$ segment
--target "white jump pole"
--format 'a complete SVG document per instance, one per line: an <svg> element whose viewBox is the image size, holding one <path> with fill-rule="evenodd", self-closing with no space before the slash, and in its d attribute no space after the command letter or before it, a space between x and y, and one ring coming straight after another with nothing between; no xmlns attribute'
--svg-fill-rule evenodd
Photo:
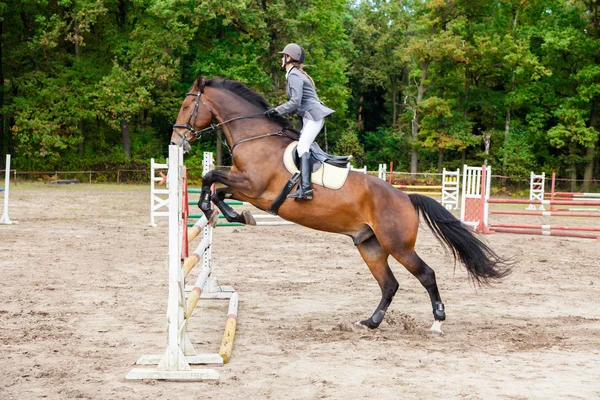
<svg viewBox="0 0 600 400"><path fill-rule="evenodd" d="M194 228L194 237L203 232L203 238L193 254L181 266L181 254L184 225L182 215L183 207L189 207L183 203L184 178L183 153L178 146L169 146L168 173L167 179L169 230L169 250L167 262L169 282L167 310L167 349L162 355L143 355L136 364L145 366L158 365L154 368L133 368L125 378L129 380L150 379L189 381L214 380L219 378L219 372L212 368L190 368L196 364L212 364L221 367L224 363L224 357L217 353L197 354L187 334L188 321L200 299L230 299L230 307L223 341L228 345L220 350L228 359L231 353L231 347L235 333L235 324L230 320L237 316L237 310L231 311L232 304L237 305L238 296L232 287L218 285L216 279L211 272L211 256L212 228L204 217ZM202 258L202 266L195 284L186 299L185 277L200 260ZM206 162L212 164L212 158L205 159Z"/></svg>
<svg viewBox="0 0 600 400"><path fill-rule="evenodd" d="M156 188L156 182L160 184L164 183L164 175L156 177L156 171L170 168L167 159L167 164L156 163L152 157L151 162L150 185L151 189L150 204L150 221L149 226L156 227L155 217L168 217L169 213L167 209L169 205L169 197L160 197L162 196L169 195L169 189L160 189Z"/></svg>
<svg viewBox="0 0 600 400"><path fill-rule="evenodd" d="M442 177L442 199L441 203L446 209L451 210L455 210L459 208L459 196L460 174L460 170L452 171L447 170L444 167Z"/></svg>
<svg viewBox="0 0 600 400"><path fill-rule="evenodd" d="M544 198L545 176L545 171L541 175L537 175L530 171L530 201L536 201L543 202ZM541 203L539 206L535 204L530 204L525 210L538 210L545 211L544 207Z"/></svg>
<svg viewBox="0 0 600 400"><path fill-rule="evenodd" d="M10 169L11 155L7 153L6 158L5 183L4 198L4 203L3 214L0 220L0 224L10 225L11 224L18 224L18 221L11 221L8 214L9 198L10 174Z"/></svg>
<svg viewBox="0 0 600 400"><path fill-rule="evenodd" d="M219 379L219 373L214 369L191 369L190 364L210 364L223 365L223 358L217 354L196 354L186 332L187 322L185 315L185 298L183 276L181 265L182 230L188 228L183 226L183 221L181 217L182 207L182 196L183 154L180 148L176 146L169 146L168 178L167 183L169 195L169 251L167 259L169 283L167 311L167 349L162 356L149 355L143 356L138 360L137 364L142 365L159 364L153 369L137 368L132 369L127 376L127 380L148 379L194 381Z"/></svg>

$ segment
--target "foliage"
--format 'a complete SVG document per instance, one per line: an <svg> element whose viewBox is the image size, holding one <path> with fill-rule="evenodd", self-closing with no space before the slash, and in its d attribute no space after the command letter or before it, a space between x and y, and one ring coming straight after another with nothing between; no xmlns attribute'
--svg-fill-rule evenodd
<svg viewBox="0 0 600 400"><path fill-rule="evenodd" d="M335 146L335 153L339 155L352 155L353 159L352 163L355 167L360 168L365 165L365 152L362 145L359 141L357 133L354 129L346 129L341 135Z"/></svg>
<svg viewBox="0 0 600 400"><path fill-rule="evenodd" d="M479 164L485 161L507 174L527 176L530 170L545 171L587 180L600 177L598 149L600 138L600 3L554 0L518 1L450 0L400 1L368 0L271 0L259 2L247 0L135 0L62 0L58 2L31 0L3 0L0 4L1 39L0 90L0 164L4 153L11 152L17 169L87 169L112 163L125 167L166 155L171 127L187 90L199 73L240 80L261 93L274 105L286 100L284 71L280 68L279 52L288 42L297 42L307 49L306 71L315 79L321 100L336 111L328 123L327 142L341 153L353 153L373 170L380 163L394 162L396 171L416 166L422 172L456 167L465 162ZM200 164L201 152L217 148L214 135L195 145L187 160L190 165ZM491 137L487 153L485 137ZM323 133L316 139L323 145Z"/></svg>

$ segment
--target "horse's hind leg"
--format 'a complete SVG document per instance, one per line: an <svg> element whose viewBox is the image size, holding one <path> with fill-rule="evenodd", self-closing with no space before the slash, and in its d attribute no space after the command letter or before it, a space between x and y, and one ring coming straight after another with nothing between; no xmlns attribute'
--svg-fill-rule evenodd
<svg viewBox="0 0 600 400"><path fill-rule="evenodd" d="M434 332L441 333L441 329L442 323L445 319L445 312L443 303L440 296L435 276L435 272L418 256L414 250L400 253L396 252L392 252L392 256L399 262L404 265L406 269L418 279L429 294L432 305L434 318L434 322L430 330Z"/></svg>
<svg viewBox="0 0 600 400"><path fill-rule="evenodd" d="M360 321L360 324L372 329L376 328L380 325L389 306L394 296L398 289L399 285L390 268L387 261L389 253L384 250L374 235L365 241L357 245L357 247L363 259L368 266L372 274L378 283L381 289L382 297L380 302L372 316L366 320Z"/></svg>

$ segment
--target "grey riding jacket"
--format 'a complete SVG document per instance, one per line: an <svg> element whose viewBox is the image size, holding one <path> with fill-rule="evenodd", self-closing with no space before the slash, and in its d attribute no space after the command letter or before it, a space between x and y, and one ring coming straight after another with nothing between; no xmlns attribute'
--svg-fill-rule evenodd
<svg viewBox="0 0 600 400"><path fill-rule="evenodd" d="M287 84L286 89L289 101L276 107L277 111L281 114L286 114L296 112L300 117L315 121L320 120L332 114L335 111L327 107L320 101L310 80L307 76L295 67L292 67L287 74Z"/></svg>

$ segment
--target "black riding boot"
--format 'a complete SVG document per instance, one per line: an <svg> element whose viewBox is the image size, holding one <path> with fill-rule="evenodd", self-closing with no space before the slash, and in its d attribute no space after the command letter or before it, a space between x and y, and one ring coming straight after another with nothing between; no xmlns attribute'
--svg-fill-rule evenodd
<svg viewBox="0 0 600 400"><path fill-rule="evenodd" d="M295 198L296 201L301 200L312 200L313 196L313 191L311 188L311 173L310 152L305 152L300 158L300 163L301 181L298 187L297 191L287 196L289 198Z"/></svg>

